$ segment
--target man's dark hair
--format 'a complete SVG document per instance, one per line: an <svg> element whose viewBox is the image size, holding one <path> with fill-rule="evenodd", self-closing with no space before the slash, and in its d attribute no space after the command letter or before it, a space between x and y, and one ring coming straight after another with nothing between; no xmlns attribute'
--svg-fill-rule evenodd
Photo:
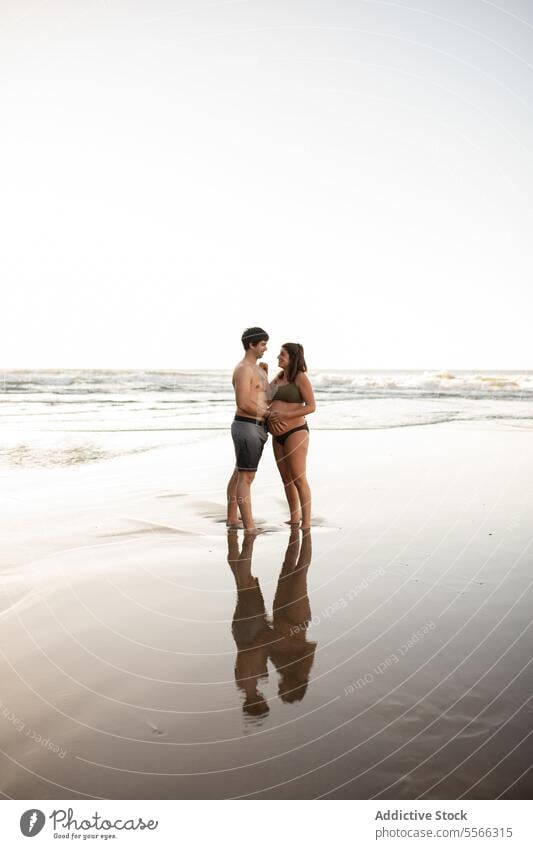
<svg viewBox="0 0 533 849"><path fill-rule="evenodd" d="M269 341L269 336L265 330L260 327L252 327L245 329L242 335L241 340L244 347L245 351L249 349L250 345L255 345L261 341Z"/></svg>

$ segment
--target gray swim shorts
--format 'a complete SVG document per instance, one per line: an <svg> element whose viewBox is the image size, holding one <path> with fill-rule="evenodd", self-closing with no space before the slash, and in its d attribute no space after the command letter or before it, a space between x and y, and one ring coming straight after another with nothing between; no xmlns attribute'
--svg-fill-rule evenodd
<svg viewBox="0 0 533 849"><path fill-rule="evenodd" d="M244 471L257 471L258 465L261 458L264 446L268 438L268 432L266 423L257 423L255 419L249 419L242 416L236 416L231 426L231 433L235 447L236 463L237 469Z"/></svg>

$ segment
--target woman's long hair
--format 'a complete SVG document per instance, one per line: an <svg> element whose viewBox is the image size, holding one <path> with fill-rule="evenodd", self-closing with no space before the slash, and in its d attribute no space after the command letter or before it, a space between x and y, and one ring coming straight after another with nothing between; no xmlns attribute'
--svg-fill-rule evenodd
<svg viewBox="0 0 533 849"><path fill-rule="evenodd" d="M307 371L307 367L304 356L304 350L302 345L298 343L293 343L289 342L282 345L289 355L289 366L287 372L287 378L288 382L294 382L296 376L300 371L305 372Z"/></svg>

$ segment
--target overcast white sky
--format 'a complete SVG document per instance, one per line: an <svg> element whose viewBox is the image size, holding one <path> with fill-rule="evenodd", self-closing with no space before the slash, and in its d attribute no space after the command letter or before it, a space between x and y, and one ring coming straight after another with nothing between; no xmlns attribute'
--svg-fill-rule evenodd
<svg viewBox="0 0 533 849"><path fill-rule="evenodd" d="M2 367L7 368L228 368L241 356L240 335L245 326L259 323L271 333L270 362L282 341L301 341L314 368L531 368L532 264L532 156L533 8L528 0L407 0L403 2L344 0L127 0L2 0L0 37L1 193Z"/></svg>

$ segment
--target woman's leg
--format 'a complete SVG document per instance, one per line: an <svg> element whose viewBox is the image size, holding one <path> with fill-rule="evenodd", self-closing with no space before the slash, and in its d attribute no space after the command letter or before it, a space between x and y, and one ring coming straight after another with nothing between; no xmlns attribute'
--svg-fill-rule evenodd
<svg viewBox="0 0 533 849"><path fill-rule="evenodd" d="M300 502L298 492L293 482L287 465L284 459L285 446L277 443L274 438L272 442L275 459L283 482L290 513L290 524L298 524L301 520Z"/></svg>
<svg viewBox="0 0 533 849"><path fill-rule="evenodd" d="M287 438L283 447L284 451L284 459L289 471L293 483L297 490L302 512L302 529L310 527L311 511L311 491L306 476L306 462L309 440L309 433L303 429L291 435Z"/></svg>

